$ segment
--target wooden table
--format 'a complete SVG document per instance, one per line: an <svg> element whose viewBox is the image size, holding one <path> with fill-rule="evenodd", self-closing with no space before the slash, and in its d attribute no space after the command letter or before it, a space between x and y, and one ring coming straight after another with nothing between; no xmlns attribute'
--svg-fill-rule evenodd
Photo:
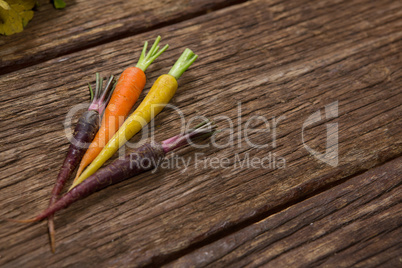
<svg viewBox="0 0 402 268"><path fill-rule="evenodd" d="M45 0L36 12L33 19L22 33L0 38L0 130L0 267L126 267L147 266L198 267L202 266L335 267L396 267L402 265L402 186L402 2L393 0L375 1L316 0L190 1L122 1L68 0L65 10L56 10ZM4 218L27 218L46 208L51 190L69 143L63 125L66 115L74 105L88 102L87 82L94 82L94 72L117 75L137 62L144 40L152 41L158 35L162 35L162 44L169 43L170 47L147 71L147 84L140 98L145 96L156 77L167 72L184 48L189 47L200 56L180 80L179 89L171 103L180 109L186 122L198 115L214 119L223 131L215 136L218 146L200 149L190 147L176 151L174 155L190 161L187 168L167 168L143 174L99 192L56 214L57 253L50 252L46 223L22 224L7 222ZM181 122L178 112L166 109L154 120L156 141L180 132Z"/></svg>

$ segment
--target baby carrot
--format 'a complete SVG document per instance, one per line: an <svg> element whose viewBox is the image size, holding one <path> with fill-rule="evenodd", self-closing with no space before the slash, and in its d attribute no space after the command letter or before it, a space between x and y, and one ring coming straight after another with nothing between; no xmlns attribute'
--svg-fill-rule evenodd
<svg viewBox="0 0 402 268"><path fill-rule="evenodd" d="M137 100L145 85L146 81L145 71L153 61L163 53L168 47L166 44L159 52L159 48L158 44L161 38L159 35L147 54L146 51L148 42L145 42L142 52L136 67L129 67L120 76L113 94L106 109L103 117L101 126L93 141L83 157L78 169L75 180L78 178L86 166L90 164L102 150L104 146L115 133L124 121Z"/></svg>
<svg viewBox="0 0 402 268"><path fill-rule="evenodd" d="M128 140L141 130L143 126L151 121L157 114L161 112L164 107L170 100L176 92L178 85L177 81L180 77L190 66L197 58L198 56L189 49L185 49L185 50L168 73L160 76L155 82L147 95L135 111L131 114L113 137L109 141L103 149L95 159L73 184L69 190L72 189L87 178L94 173Z"/></svg>
<svg viewBox="0 0 402 268"><path fill-rule="evenodd" d="M103 112L108 102L113 91L114 83L114 79L112 75L103 91L102 80L100 77L99 73L96 73L96 87L94 95L90 86L91 94L91 98L92 102L89 107L80 118L75 128L72 141L67 152L65 159L57 177L55 185L52 191L49 206L53 205L56 201L61 191L67 180L73 173L86 150L87 146L93 139L96 133L99 128L100 116ZM48 224L52 251L55 252L55 234L53 217L49 217Z"/></svg>

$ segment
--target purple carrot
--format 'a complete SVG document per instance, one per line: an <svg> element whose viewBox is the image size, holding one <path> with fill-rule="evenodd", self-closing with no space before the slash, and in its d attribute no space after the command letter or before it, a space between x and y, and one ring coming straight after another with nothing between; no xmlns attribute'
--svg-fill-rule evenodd
<svg viewBox="0 0 402 268"><path fill-rule="evenodd" d="M167 153L175 149L188 144L190 140L194 138L212 135L216 128L212 123L205 121L193 129L183 134L175 136L160 143L147 143L137 148L132 152L128 154L122 159L117 159L105 167L99 170L84 181L68 192L55 203L49 207L33 219L25 220L10 220L13 221L26 223L40 221L51 216L56 212L67 207L76 201L84 198L95 192L134 176L156 167L164 158Z"/></svg>
<svg viewBox="0 0 402 268"><path fill-rule="evenodd" d="M89 86L91 93L91 99L92 101L87 111L86 110L79 120L74 130L73 141L70 145L67 154L60 170L54 187L52 191L49 206L52 206L57 200L59 195L67 180L72 174L81 160L88 146L93 139L99 128L100 116L103 112L108 102L113 91L113 84L114 77L111 76L104 90L102 86L103 79L101 79L99 73L96 73L96 82L95 95L93 92L89 84ZM55 233L53 216L49 217L48 225L52 251L55 252Z"/></svg>

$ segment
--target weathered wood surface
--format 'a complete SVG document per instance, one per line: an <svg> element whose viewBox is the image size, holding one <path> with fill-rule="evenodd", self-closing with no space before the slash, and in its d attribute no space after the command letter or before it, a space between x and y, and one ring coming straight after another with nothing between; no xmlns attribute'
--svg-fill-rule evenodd
<svg viewBox="0 0 402 268"><path fill-rule="evenodd" d="M402 263L400 254L402 249L400 242L402 235L402 188L401 184L402 164L402 158L400 157L390 162L366 172L330 189L264 219L186 255L168 265L172 267L203 267L209 265L215 267L259 267L263 265L270 267L312 267L318 265L324 267L399 267Z"/></svg>
<svg viewBox="0 0 402 268"><path fill-rule="evenodd" d="M209 238L229 231L265 213L285 206L338 181L385 162L401 154L402 77L401 60L402 37L401 26L402 4L396 1L311 1L308 5L303 1L253 1L231 7L173 25L78 52L1 76L1 99L0 216L24 218L47 206L49 193L68 144L62 123L70 107L88 100L85 82L92 81L95 71L117 74L135 61L143 41L162 33L170 33L164 38L172 47L149 71L147 89L157 76L167 71L185 47L190 47L201 56L180 81L180 87L172 102L182 110L187 120L196 114L215 118L219 115L228 116L235 124L235 146L197 150L189 147L176 153L192 163L187 170L174 169L145 174L95 194L56 215L58 250L54 256L49 252L46 224L20 225L2 222L0 238L0 265L17 266L72 266L83 267L96 264L107 266L141 265L163 263L170 261L207 242ZM315 150L325 150L326 123L339 123L339 166L332 167L317 160L302 146L301 133L303 122L319 109L324 113L324 105L339 102L339 116L331 120L325 120L305 130L306 143ZM276 128L276 147L272 148L272 133L249 132L254 143L270 144L268 149L252 149L239 135L238 102L242 102L241 127L255 114L269 118L284 116ZM238 168L235 156L266 157L270 152L286 159L286 169ZM177 115L166 110L156 118L156 140L176 134L180 127ZM201 161L195 161L197 151L207 158L229 158L229 168L204 168ZM265 128L261 121L254 121L252 126L258 129ZM227 141L224 131L217 137L220 143ZM225 120L217 120L222 129L229 126Z"/></svg>
<svg viewBox="0 0 402 268"><path fill-rule="evenodd" d="M0 36L0 74L7 73L22 67L27 66L62 55L114 40L133 35L180 21L240 2L239 0L233 0L227 1L223 0L213 1L182 0L150 1L146 0L126 1L113 0L107 1L87 0L67 1L67 8L62 10L55 10L49 0L41 0L33 19L22 33L6 36Z"/></svg>

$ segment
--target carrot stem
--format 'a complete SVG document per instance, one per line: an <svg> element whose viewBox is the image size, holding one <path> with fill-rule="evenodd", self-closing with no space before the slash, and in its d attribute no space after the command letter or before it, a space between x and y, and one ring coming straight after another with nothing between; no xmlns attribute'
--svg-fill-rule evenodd
<svg viewBox="0 0 402 268"><path fill-rule="evenodd" d="M94 100L98 97L99 91L99 85L100 75L97 71L96 75L95 90L94 96Z"/></svg>
<svg viewBox="0 0 402 268"><path fill-rule="evenodd" d="M96 84L95 93L93 93L92 89L89 84L89 86L91 94L91 98L92 102L89 107L88 110L95 110L101 115L106 107L106 106L110 99L116 85L115 80L113 75L111 75L109 80L108 81L104 90L102 90L103 86L103 78L101 78L99 73L96 73Z"/></svg>
<svg viewBox="0 0 402 268"><path fill-rule="evenodd" d="M175 77L177 81L180 77L191 65L198 57L194 52L187 48L185 50L176 62L171 69L168 74L173 76L174 77Z"/></svg>
<svg viewBox="0 0 402 268"><path fill-rule="evenodd" d="M136 67L141 69L141 70L145 72L145 71L153 61L161 55L169 46L167 43L160 51L159 48L158 43L159 43L161 38L162 37L158 36L150 50L146 54L147 45L148 47L148 42L145 42L143 49L137 64Z"/></svg>
<svg viewBox="0 0 402 268"><path fill-rule="evenodd" d="M93 91L91 86L90 83L88 83L88 87L90 91L90 100L93 101L93 97L94 97Z"/></svg>
<svg viewBox="0 0 402 268"><path fill-rule="evenodd" d="M208 137L214 134L216 130L216 127L214 123L209 121L210 120L206 120L183 134L180 134L176 136L172 137L161 142L164 152L167 153L175 149L183 146L190 143L192 138L199 138Z"/></svg>

